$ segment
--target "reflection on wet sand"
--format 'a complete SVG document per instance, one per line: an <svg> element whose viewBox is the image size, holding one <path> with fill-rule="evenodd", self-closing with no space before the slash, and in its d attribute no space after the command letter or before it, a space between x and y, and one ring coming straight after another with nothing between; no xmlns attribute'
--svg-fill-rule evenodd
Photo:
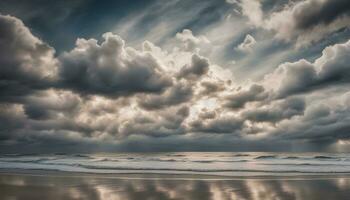
<svg viewBox="0 0 350 200"><path fill-rule="evenodd" d="M350 193L350 179L345 178L297 180L284 180L280 179L276 180L258 179L226 180L173 180L159 179L155 180L149 179L142 180L138 179L112 179L99 177L95 178L86 176L78 177L42 176L14 175L0 175L0 198L5 200L10 199L24 200L39 199L48 199L52 200L59 199L83 199L106 200L165 200L169 199L176 200L184 199L199 200L217 200L250 199L254 200L271 199L285 199L289 200L300 199L314 200L325 199L349 199Z"/></svg>

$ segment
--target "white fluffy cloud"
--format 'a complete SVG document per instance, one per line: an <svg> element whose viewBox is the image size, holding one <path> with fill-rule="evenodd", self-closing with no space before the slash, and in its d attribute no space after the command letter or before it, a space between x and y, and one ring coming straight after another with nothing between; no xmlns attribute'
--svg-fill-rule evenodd
<svg viewBox="0 0 350 200"><path fill-rule="evenodd" d="M176 39L180 41L182 43L181 47L183 50L188 51L199 53L200 49L204 49L205 52L205 49L210 45L210 41L204 36L194 36L191 30L187 29L185 29L181 32L176 34Z"/></svg>

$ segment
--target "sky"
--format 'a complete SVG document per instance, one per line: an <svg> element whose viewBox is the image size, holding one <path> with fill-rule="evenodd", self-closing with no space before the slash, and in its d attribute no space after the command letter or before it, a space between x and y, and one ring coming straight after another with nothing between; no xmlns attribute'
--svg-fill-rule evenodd
<svg viewBox="0 0 350 200"><path fill-rule="evenodd" d="M119 0L115 1L81 0L1 0L0 5L0 153L102 152L199 151L305 151L346 152L350 149L350 0L342 0L147 0L141 1Z"/></svg>

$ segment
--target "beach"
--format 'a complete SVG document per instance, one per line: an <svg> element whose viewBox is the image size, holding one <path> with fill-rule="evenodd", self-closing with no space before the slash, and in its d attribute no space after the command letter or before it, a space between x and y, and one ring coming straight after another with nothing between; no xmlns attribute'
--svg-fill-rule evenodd
<svg viewBox="0 0 350 200"><path fill-rule="evenodd" d="M110 200L141 200L145 199L160 200L172 199L211 200L222 200L245 199L249 200L272 199L305 199L310 200L331 199L344 200L349 198L350 194L350 175L296 176L232 177L215 176L189 175L133 174L93 174L36 170L2 170L0 173L0 199L5 200L10 200L14 199L18 200L51 199L49 200L62 199L68 200L73 199Z"/></svg>
<svg viewBox="0 0 350 200"><path fill-rule="evenodd" d="M43 199L83 199L106 200L165 200L169 199L178 200L184 199L197 200L285 200L292 200L349 199L350 193L350 154L318 153L301 153L241 152L175 152L161 153L152 153L66 154L59 153L53 154L13 154L0 156L0 200Z"/></svg>

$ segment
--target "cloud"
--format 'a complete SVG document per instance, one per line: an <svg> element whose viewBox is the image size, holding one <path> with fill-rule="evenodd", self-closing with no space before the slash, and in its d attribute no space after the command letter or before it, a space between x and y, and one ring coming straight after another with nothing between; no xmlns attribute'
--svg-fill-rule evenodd
<svg viewBox="0 0 350 200"><path fill-rule="evenodd" d="M195 80L199 78L203 75L207 74L209 70L209 62L206 58L199 56L196 54L195 53L192 57L190 65L185 65L179 72L177 76L179 78L191 79Z"/></svg>
<svg viewBox="0 0 350 200"><path fill-rule="evenodd" d="M349 1L343 0L333 1L327 0L329 1L321 1L311 0L313 1L308 1L302 4L297 5L294 12L294 16L296 23L296 27L300 29L306 29L322 24L326 25L331 23L336 20L343 17L348 17L350 14L350 5Z"/></svg>
<svg viewBox="0 0 350 200"><path fill-rule="evenodd" d="M142 108L149 110L160 109L162 108L180 104L188 101L191 100L193 94L193 90L191 86L186 84L187 83L182 82L177 84L170 88L162 94L160 95L155 95L143 97L143 96L139 99L139 103Z"/></svg>
<svg viewBox="0 0 350 200"><path fill-rule="evenodd" d="M248 53L253 51L253 48L256 44L257 43L253 36L252 36L249 34L247 34L244 40L241 44L239 44L237 48L238 50L243 52Z"/></svg>
<svg viewBox="0 0 350 200"><path fill-rule="evenodd" d="M244 107L246 103L251 102L257 101L261 101L267 98L268 97L268 93L265 92L265 88L263 86L254 84L248 89L250 90L242 91L238 91L237 93L230 95L227 96L225 100L226 100L225 107L233 109L239 109Z"/></svg>
<svg viewBox="0 0 350 200"><path fill-rule="evenodd" d="M182 43L182 45L181 47L183 50L197 53L208 50L206 49L210 47L210 42L206 37L202 35L198 36L194 36L191 30L187 29L184 29L183 31L176 34L176 39Z"/></svg>
<svg viewBox="0 0 350 200"><path fill-rule="evenodd" d="M242 10L242 14L248 18L253 26L274 31L276 35L276 38L288 41L296 41L295 43L297 47L306 46L323 39L327 36L343 28L349 27L350 23L350 6L349 1L345 0L334 1L332 0L306 0L291 2L278 9L262 12L263 2L261 1L247 1L244 0L240 1L229 1L229 2L239 6Z"/></svg>
<svg viewBox="0 0 350 200"><path fill-rule="evenodd" d="M263 12L261 8L262 6L259 0L225 0L229 3L232 4L236 4L240 6L241 7L241 11L244 16L247 16L252 25L259 26L263 21Z"/></svg>
<svg viewBox="0 0 350 200"><path fill-rule="evenodd" d="M92 144L91 151L97 151L101 146L105 149L147 149L202 150L209 146L211 150L254 149L262 149L272 143L283 149L290 139L298 143L320 141L324 144L334 144L340 139L348 139L350 98L347 94L350 77L348 56L350 52L350 41L329 46L323 50L322 55L312 61L303 59L283 63L269 73L261 80L242 82L236 81L230 71L221 67L194 49L199 48L201 42L188 29L174 36L174 40L184 39L170 50L146 41L142 43L140 50L126 45L124 40L116 34L109 33L103 34L101 43L95 39L78 39L74 48L61 54L55 55L55 49L33 35L18 18L0 15L0 50L5 53L0 55L0 122L0 149L5 149L13 146L36 145L40 148L55 150L74 144L86 150ZM247 40L240 45L244 49L251 48L252 39L245 33ZM188 43L186 48L179 48L183 43ZM137 143L137 147L129 146Z"/></svg>
<svg viewBox="0 0 350 200"><path fill-rule="evenodd" d="M189 113L188 107L182 107L178 108L173 108L169 110L159 112L154 115L152 113L148 113L144 115L139 115L135 116L131 119L122 124L119 129L119 136L124 137L131 135L143 135L157 137L166 137L172 135L185 134L186 132L185 128L183 124L184 120L188 117Z"/></svg>
<svg viewBox="0 0 350 200"><path fill-rule="evenodd" d="M291 98L284 100L276 102L277 103L272 103L269 105L244 111L242 115L246 119L257 122L269 122L274 123L280 121L284 119L288 119L294 116L299 115L303 115L305 108L305 103L303 99L295 98Z"/></svg>
<svg viewBox="0 0 350 200"><path fill-rule="evenodd" d="M103 35L104 41L99 45L95 39L88 40L82 39L78 39L75 47L72 51L64 53L60 59L62 66L60 73L63 87L72 88L84 94L99 94L109 96L128 95L138 93L159 93L172 84L171 78L166 75L163 68L151 54L137 51L131 48L126 48L123 40L118 36L111 33L106 33Z"/></svg>
<svg viewBox="0 0 350 200"><path fill-rule="evenodd" d="M342 28L350 26L350 16L349 18L350 5L348 1L344 0L337 1L327 0L324 1L310 0L301 1L290 6L279 12L272 13L266 23L267 27L276 31L277 33L277 37L282 39L289 40L296 38L297 42L297 46L304 45L308 45L311 43L321 40L326 36Z"/></svg>
<svg viewBox="0 0 350 200"><path fill-rule="evenodd" d="M1 122L0 129L0 138L4 139L8 139L11 135L13 130L25 127L25 116L22 108L21 105L17 104L0 104L0 119L2 123Z"/></svg>
<svg viewBox="0 0 350 200"><path fill-rule="evenodd" d="M30 30L22 23L22 21L14 17L6 15L0 15L0 67L1 65L0 72L0 100L7 100L15 98L17 96L22 96L29 93L34 90L49 87L57 77L57 60L54 56L54 49L31 34Z"/></svg>
<svg viewBox="0 0 350 200"><path fill-rule="evenodd" d="M25 97L24 101L25 103L24 107L24 111L28 118L33 119L49 119L54 117L63 113L72 112L82 103L82 101L79 96L69 91L54 90L50 89L52 90L41 91L34 94L28 95L30 96Z"/></svg>
<svg viewBox="0 0 350 200"><path fill-rule="evenodd" d="M315 62L311 63L305 60L300 60L293 63L286 63L282 64L272 73L265 76L265 79L267 87L274 86L278 97L283 97L299 93L306 92L339 85L349 84L349 65L347 64L349 61L350 45L350 41L345 42L347 43L333 45L326 48L322 51L322 56L316 59Z"/></svg>
<svg viewBox="0 0 350 200"><path fill-rule="evenodd" d="M301 60L293 63L285 63L281 65L271 74L266 75L265 78L267 82L271 81L271 84L277 83L276 86L277 86L276 90L278 97L283 97L302 92L307 91L317 82L317 72L312 64L305 60Z"/></svg>
<svg viewBox="0 0 350 200"><path fill-rule="evenodd" d="M240 132L243 125L243 120L233 115L229 115L217 116L217 114L212 114L208 113L207 115L203 114L199 115L199 118L191 122L190 123L190 130L193 132L199 132L219 134L238 133Z"/></svg>
<svg viewBox="0 0 350 200"><path fill-rule="evenodd" d="M277 138L284 140L303 140L311 143L318 144L332 145L337 143L340 139L346 140L350 139L348 134L350 118L349 117L350 112L350 108L349 104L344 101L348 98L349 94L347 92L346 94L340 95L336 97L336 100L330 101L329 99L325 101L320 104L314 104L306 109L304 116L300 116L289 121L285 121L281 122L279 126L273 132Z"/></svg>
<svg viewBox="0 0 350 200"><path fill-rule="evenodd" d="M227 82L221 81L203 81L202 80L201 85L202 90L200 91L200 95L207 96L218 95L216 94L223 92L226 88L227 86Z"/></svg>

